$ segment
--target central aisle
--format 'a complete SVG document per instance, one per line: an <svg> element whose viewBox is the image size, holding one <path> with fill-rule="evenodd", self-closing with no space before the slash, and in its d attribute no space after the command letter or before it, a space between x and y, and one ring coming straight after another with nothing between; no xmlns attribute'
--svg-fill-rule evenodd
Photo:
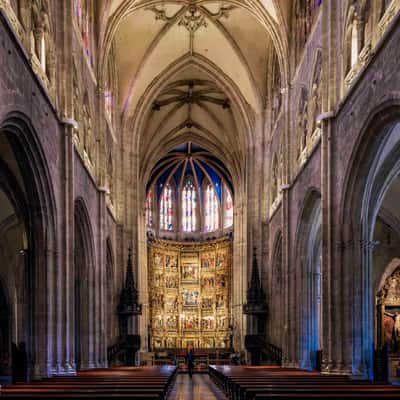
<svg viewBox="0 0 400 400"><path fill-rule="evenodd" d="M192 380L190 378L188 374L179 374L177 378L173 389L169 397L169 400L226 400L226 398L220 389L212 382L207 374L194 374Z"/></svg>

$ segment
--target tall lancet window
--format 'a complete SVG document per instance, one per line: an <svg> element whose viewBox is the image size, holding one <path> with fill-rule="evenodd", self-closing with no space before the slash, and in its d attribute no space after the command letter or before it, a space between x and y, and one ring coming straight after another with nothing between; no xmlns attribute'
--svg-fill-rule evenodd
<svg viewBox="0 0 400 400"><path fill-rule="evenodd" d="M173 231L174 204L173 200L174 192L173 188L171 184L167 183L164 188L162 194L160 205L160 228L164 230Z"/></svg>
<svg viewBox="0 0 400 400"><path fill-rule="evenodd" d="M205 229L206 232L213 232L219 228L218 207L218 202L216 194L214 188L212 184L208 183L205 187L204 194L204 207Z"/></svg>
<svg viewBox="0 0 400 400"><path fill-rule="evenodd" d="M151 190L149 190L146 201L146 223L149 228L151 228L152 227L154 222L153 215L153 191Z"/></svg>
<svg viewBox="0 0 400 400"><path fill-rule="evenodd" d="M224 188L224 229L226 229L232 226L233 224L233 200L231 194L229 190L225 185Z"/></svg>
<svg viewBox="0 0 400 400"><path fill-rule="evenodd" d="M196 188L191 177L186 177L185 182L182 193L182 230L185 232L194 232L196 229L196 211L197 203Z"/></svg>

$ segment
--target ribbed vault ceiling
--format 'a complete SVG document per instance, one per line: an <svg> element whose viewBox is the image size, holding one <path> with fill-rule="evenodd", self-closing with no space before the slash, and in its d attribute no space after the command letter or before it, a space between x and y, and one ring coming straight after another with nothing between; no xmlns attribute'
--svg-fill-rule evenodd
<svg viewBox="0 0 400 400"><path fill-rule="evenodd" d="M142 164L151 163L152 155L172 149L175 145L189 140L214 146L225 154L225 162L230 165L242 158L246 148L246 134L243 121L244 112L251 116L262 113L266 102L268 83L268 65L278 45L282 48L289 0L231 0L227 1L203 0L141 0L114 0L109 3L107 27L105 31L105 53L113 43L118 84L118 111L121 116L123 129L139 137L137 150L142 156Z"/></svg>

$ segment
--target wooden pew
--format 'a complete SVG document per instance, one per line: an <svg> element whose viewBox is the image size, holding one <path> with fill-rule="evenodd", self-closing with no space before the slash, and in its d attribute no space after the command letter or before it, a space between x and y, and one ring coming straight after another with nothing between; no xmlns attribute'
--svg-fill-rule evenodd
<svg viewBox="0 0 400 400"><path fill-rule="evenodd" d="M317 372L312 372L283 368L275 368L235 366L209 366L210 376L215 383L221 387L229 398L235 400L289 399L293 400L297 398L319 398L328 399L339 398L343 399L360 398L400 398L400 387L384 384L373 384L367 381L353 381L349 377L341 375L323 375Z"/></svg>
<svg viewBox="0 0 400 400"><path fill-rule="evenodd" d="M163 367L120 367L109 369L100 369L81 372L76 376L46 378L42 380L28 383L19 383L12 385L3 386L0 392L0 397L18 399L41 398L49 398L64 399L79 398L92 399L99 398L126 399L162 400L166 399L174 383L177 373L177 368L173 366L167 368Z"/></svg>

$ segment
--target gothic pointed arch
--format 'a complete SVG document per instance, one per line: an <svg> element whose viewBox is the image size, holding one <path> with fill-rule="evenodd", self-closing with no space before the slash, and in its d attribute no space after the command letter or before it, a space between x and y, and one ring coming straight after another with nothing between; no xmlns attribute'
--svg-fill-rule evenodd
<svg viewBox="0 0 400 400"><path fill-rule="evenodd" d="M107 346L111 346L117 337L118 335L117 330L118 326L115 313L116 308L117 308L115 292L116 290L116 284L115 279L116 275L115 266L115 259L113 247L110 237L107 237L106 242L106 299L107 311L106 315L108 316L107 325Z"/></svg>
<svg viewBox="0 0 400 400"><path fill-rule="evenodd" d="M55 255L57 249L55 228L57 225L56 202L53 191L52 180L39 138L39 134L33 127L28 117L18 112L14 112L7 115L0 123L0 135L3 146L0 152L0 158L6 163L0 168L2 172L1 184L6 193L17 219L10 226L15 226L19 222L23 226L19 240L14 239L15 244L19 243L20 257L19 266L26 275L19 284L24 293L26 301L30 306L30 310L24 309L19 309L19 318L23 319L17 339L25 342L30 361L32 365L31 376L38 376L50 373L54 362L54 354L44 351L49 342L54 343L58 340L49 328L49 322L54 316L45 299L45 293L40 290L49 280L56 283L57 279L53 272L53 266L56 259ZM53 285L48 285L48 291L55 294ZM10 301L15 296L9 296ZM13 318L17 317L14 313Z"/></svg>
<svg viewBox="0 0 400 400"><path fill-rule="evenodd" d="M157 161L151 172L150 179L147 185L145 213L147 228L155 227L154 221L159 221L159 230L168 231L176 237L190 237L213 235L219 236L233 228L233 199L234 195L231 174L222 161L211 152L195 143L187 142L175 147ZM158 207L153 206L158 203Z"/></svg>
<svg viewBox="0 0 400 400"><path fill-rule="evenodd" d="M297 297L298 311L300 314L298 333L300 337L299 347L300 367L306 369L321 369L318 353L322 350L323 337L322 322L322 267L321 263L322 247L322 220L321 197L320 193L315 189L309 189L302 206L297 228L296 238L296 257L298 261L298 278Z"/></svg>
<svg viewBox="0 0 400 400"><path fill-rule="evenodd" d="M271 299L277 298L281 298L277 307L271 307L271 315L270 320L277 322L270 325L270 332L271 342L277 346L282 348L282 337L281 333L284 325L284 311L282 297L284 280L283 269L283 262L282 258L283 254L282 243L282 232L280 229L276 234L273 244L272 261L271 287L270 291Z"/></svg>
<svg viewBox="0 0 400 400"><path fill-rule="evenodd" d="M89 214L83 197L75 199L74 214L74 268L75 290L75 308L74 312L75 316L75 361L77 370L90 368L94 364L93 355L93 314L91 310L94 303L94 295L93 290L95 257L93 235Z"/></svg>
<svg viewBox="0 0 400 400"><path fill-rule="evenodd" d="M391 188L395 187L400 171L398 163L400 151L400 113L399 102L393 99L385 102L377 107L377 111L366 120L360 134L348 168L346 172L345 191L341 201L341 208L340 221L346 225L341 228L341 243L343 243L342 257L345 262L357 266L353 270L350 278L345 271L351 285L359 282L361 276L365 277L361 285L357 285L361 298L354 296L345 303L345 309L352 313L352 326L350 330L353 342L353 374L372 376L373 345L375 332L375 297L373 281L373 276L376 261L373 257L373 252L375 240L374 236L375 228L380 209L384 205ZM363 311L357 309L362 303ZM356 339L362 336L362 342Z"/></svg>

